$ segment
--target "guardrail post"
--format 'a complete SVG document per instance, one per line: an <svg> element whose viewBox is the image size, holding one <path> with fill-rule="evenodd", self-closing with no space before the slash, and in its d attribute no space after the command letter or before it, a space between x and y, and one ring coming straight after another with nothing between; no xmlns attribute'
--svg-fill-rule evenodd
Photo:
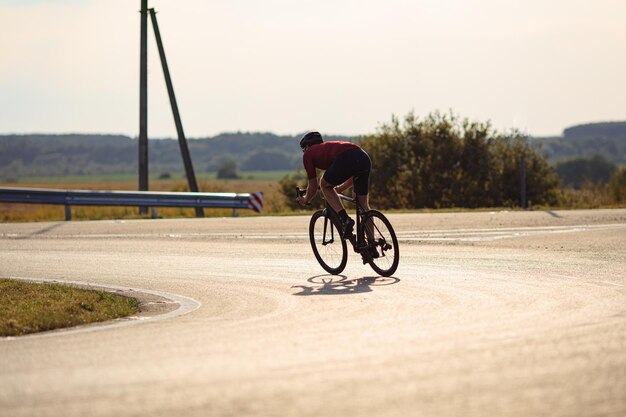
<svg viewBox="0 0 626 417"><path fill-rule="evenodd" d="M71 207L70 205L66 205L64 206L65 212L65 219L66 221L70 221L72 216L71 211Z"/></svg>
<svg viewBox="0 0 626 417"><path fill-rule="evenodd" d="M525 160L524 156L521 156L519 161L520 181L520 204L522 209L527 209L526 183L526 167Z"/></svg>

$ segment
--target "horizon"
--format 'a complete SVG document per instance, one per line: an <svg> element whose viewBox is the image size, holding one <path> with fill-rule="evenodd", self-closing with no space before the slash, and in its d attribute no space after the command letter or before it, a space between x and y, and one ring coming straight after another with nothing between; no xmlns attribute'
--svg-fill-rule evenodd
<svg viewBox="0 0 626 417"><path fill-rule="evenodd" d="M162 0L150 0L148 7L155 7L186 136L209 137L231 132L267 132L291 136L312 129L343 136L357 136L374 133L380 125L412 112L422 118L433 111L450 109L463 118L491 123L499 131L518 129L534 137L560 136L567 126L626 119L626 62L621 41L626 37L626 3L616 0L589 3L581 0L545 2L435 0L378 2L349 0L294 3L281 0L208 3L197 0L187 0L184 8ZM94 131L136 137L139 130L139 1L53 0L0 0L0 52L8 65L0 66L0 134L65 134ZM150 22L148 29L148 137L177 137Z"/></svg>
<svg viewBox="0 0 626 417"><path fill-rule="evenodd" d="M123 136L132 139L138 139L138 135L130 135L122 133L92 132L27 132L23 133L19 132L17 133L0 133L0 137L7 136ZM219 136L226 135L246 134L253 135L269 134L279 137L297 137L303 134L303 132L289 134L285 134L268 131L231 131L227 132L221 132L214 135L198 136L186 136L186 139L191 140L213 139ZM576 127L594 125L617 123L616 124L626 123L626 120L599 120L601 121L578 123L564 127L558 135L545 135L540 136L536 135L528 134L528 138L535 138L539 139L544 138L563 137L565 130ZM328 137L358 137L373 134L374 132L362 134L350 135L331 133L324 133L323 136ZM161 136L153 137L149 136L149 140L178 140L177 136ZM497 130L497 132L506 133L506 130L503 131Z"/></svg>

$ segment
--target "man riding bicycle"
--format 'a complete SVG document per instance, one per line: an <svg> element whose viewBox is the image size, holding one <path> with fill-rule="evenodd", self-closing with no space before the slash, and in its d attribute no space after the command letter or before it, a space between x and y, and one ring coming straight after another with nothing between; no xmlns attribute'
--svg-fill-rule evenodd
<svg viewBox="0 0 626 417"><path fill-rule="evenodd" d="M349 142L341 141L334 141L324 142L320 133L314 130L303 135L300 141L300 146L303 151L303 164L307 173L308 183L305 195L297 197L297 202L302 205L307 204L316 195L318 184L316 168L325 171L319 184L326 201L337 214L342 226L342 236L345 237L351 233L355 222L347 214L337 194L353 186L357 199L365 211L370 210L368 199L369 181L371 169L371 161L367 153L357 145Z"/></svg>

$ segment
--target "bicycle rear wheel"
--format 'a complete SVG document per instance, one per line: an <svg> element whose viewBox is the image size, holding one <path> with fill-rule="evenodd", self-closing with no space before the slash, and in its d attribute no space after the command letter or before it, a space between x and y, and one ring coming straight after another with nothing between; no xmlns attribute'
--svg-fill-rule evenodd
<svg viewBox="0 0 626 417"><path fill-rule="evenodd" d="M362 224L363 230L366 237L370 252L372 252L368 254L372 259L368 262L374 271L383 276L387 277L392 275L397 269L399 262L399 247L396 235L390 222L382 213L372 209L365 214Z"/></svg>
<svg viewBox="0 0 626 417"><path fill-rule="evenodd" d="M311 219L309 228L310 242L315 256L322 268L331 274L336 275L340 274L345 268L347 261L347 248L346 241L342 239L338 228L331 219L326 215L324 209L314 213Z"/></svg>

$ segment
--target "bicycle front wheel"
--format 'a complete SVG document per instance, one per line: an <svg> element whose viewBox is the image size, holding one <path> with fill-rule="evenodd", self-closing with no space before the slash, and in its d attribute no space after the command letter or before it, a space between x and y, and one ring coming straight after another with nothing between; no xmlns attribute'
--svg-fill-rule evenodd
<svg viewBox="0 0 626 417"><path fill-rule="evenodd" d="M310 242L315 256L322 268L331 274L336 275L340 274L345 268L347 261L347 248L346 241L342 239L338 228L331 219L326 215L324 209L314 213L311 219L309 228Z"/></svg>
<svg viewBox="0 0 626 417"><path fill-rule="evenodd" d="M368 257L371 257L370 266L379 274L386 277L391 276L397 269L399 262L399 247L396 235L390 222L382 213L372 209L365 214L362 224L363 230L366 237L370 252Z"/></svg>

